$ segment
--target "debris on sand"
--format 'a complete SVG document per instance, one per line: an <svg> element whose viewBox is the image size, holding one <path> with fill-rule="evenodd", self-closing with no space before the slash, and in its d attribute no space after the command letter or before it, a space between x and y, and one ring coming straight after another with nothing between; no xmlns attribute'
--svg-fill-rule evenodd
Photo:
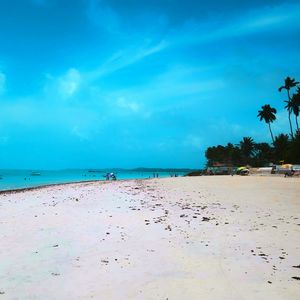
<svg viewBox="0 0 300 300"><path fill-rule="evenodd" d="M172 229L170 225L169 225L164 229L167 230L172 231Z"/></svg>
<svg viewBox="0 0 300 300"><path fill-rule="evenodd" d="M103 263L106 264L110 263L109 262L109 261L105 259L104 259L100 261Z"/></svg>
<svg viewBox="0 0 300 300"><path fill-rule="evenodd" d="M293 266L293 268L300 268L300 263L299 265Z"/></svg>

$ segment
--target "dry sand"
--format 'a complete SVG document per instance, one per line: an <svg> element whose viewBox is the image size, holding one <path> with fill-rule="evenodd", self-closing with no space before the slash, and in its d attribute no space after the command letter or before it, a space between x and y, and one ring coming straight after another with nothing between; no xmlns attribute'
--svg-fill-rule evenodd
<svg viewBox="0 0 300 300"><path fill-rule="evenodd" d="M216 176L211 177L176 178L102 183L81 183L48 187L24 192L0 194L0 299L104 299L252 299L300 299L300 180L295 178L261 177Z"/></svg>

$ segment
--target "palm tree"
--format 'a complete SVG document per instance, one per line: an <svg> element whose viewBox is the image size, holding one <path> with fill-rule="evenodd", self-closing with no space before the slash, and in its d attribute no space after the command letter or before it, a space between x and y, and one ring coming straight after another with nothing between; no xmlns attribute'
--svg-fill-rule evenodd
<svg viewBox="0 0 300 300"><path fill-rule="evenodd" d="M300 87L297 88L297 93L293 95L289 104L290 108L294 114L295 115L295 119L296 123L297 131L299 131L298 117L300 112Z"/></svg>
<svg viewBox="0 0 300 300"><path fill-rule="evenodd" d="M274 107L273 109L269 104L262 106L262 110L259 110L258 113L257 117L259 117L261 122L263 119L268 125L270 132L273 143L274 143L274 139L270 124L271 123L276 120L276 115L277 111Z"/></svg>
<svg viewBox="0 0 300 300"><path fill-rule="evenodd" d="M285 80L285 84L279 88L279 92L281 92L283 88L287 90L288 98L288 103L285 108L287 108L288 112L289 124L290 126L291 136L293 140L293 132L291 120L291 114L292 110L290 108L289 102L291 101L290 90L292 88L296 86L300 83L298 82L296 82L294 78L287 77Z"/></svg>
<svg viewBox="0 0 300 300"><path fill-rule="evenodd" d="M284 161L288 160L287 159L287 155L290 144L289 137L287 134L278 134L280 135L276 136L273 144L274 145L275 157L278 162L283 160Z"/></svg>
<svg viewBox="0 0 300 300"><path fill-rule="evenodd" d="M242 153L246 158L250 158L254 153L255 148L255 144L252 138L250 137L244 137L242 141L240 143L240 148Z"/></svg>
<svg viewBox="0 0 300 300"><path fill-rule="evenodd" d="M262 166L266 165L272 161L273 155L273 148L267 143L256 143L255 146L255 161L257 166Z"/></svg>

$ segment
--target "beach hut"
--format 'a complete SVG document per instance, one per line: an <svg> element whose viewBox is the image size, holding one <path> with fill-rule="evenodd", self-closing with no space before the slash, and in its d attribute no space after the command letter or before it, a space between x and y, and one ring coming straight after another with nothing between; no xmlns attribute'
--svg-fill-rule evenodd
<svg viewBox="0 0 300 300"><path fill-rule="evenodd" d="M270 174L272 173L273 167L261 167L257 169L257 172L260 174Z"/></svg>

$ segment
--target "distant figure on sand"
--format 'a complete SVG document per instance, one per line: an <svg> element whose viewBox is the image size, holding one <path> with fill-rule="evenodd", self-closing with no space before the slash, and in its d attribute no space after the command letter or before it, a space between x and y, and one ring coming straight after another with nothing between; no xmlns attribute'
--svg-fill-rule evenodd
<svg viewBox="0 0 300 300"><path fill-rule="evenodd" d="M108 180L109 182L110 179L115 180L117 180L116 175L113 173L106 173L105 177L107 181Z"/></svg>

